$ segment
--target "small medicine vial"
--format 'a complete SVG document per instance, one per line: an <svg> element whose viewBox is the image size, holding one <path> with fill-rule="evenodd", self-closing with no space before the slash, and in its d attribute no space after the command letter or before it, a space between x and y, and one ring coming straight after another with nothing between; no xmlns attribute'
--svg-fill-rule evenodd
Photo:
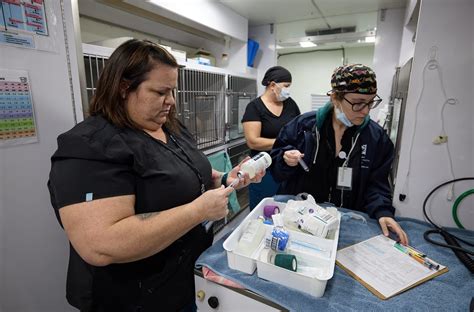
<svg viewBox="0 0 474 312"><path fill-rule="evenodd" d="M250 179L254 178L257 173L265 170L271 165L272 161L272 160L269 154L265 152L260 152L260 153L256 155L252 158L245 162L241 165L241 171L244 173L248 173L250 178Z"/></svg>

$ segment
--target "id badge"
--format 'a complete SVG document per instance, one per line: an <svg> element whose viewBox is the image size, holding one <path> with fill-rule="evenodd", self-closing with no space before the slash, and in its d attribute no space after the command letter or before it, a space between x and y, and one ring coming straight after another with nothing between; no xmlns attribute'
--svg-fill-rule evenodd
<svg viewBox="0 0 474 312"><path fill-rule="evenodd" d="M352 168L348 167L339 167L338 170L337 188L347 190L351 190L352 188Z"/></svg>

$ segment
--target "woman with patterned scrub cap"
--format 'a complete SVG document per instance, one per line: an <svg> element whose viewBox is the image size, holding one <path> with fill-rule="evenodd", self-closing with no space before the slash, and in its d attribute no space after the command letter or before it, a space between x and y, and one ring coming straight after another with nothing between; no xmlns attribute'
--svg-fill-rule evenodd
<svg viewBox="0 0 474 312"><path fill-rule="evenodd" d="M371 217L378 220L384 235L388 236L390 231L395 233L402 244L408 244L408 237L394 218L395 209L392 205L392 195L388 177L394 156L394 146L385 132L378 124L370 119L369 112L382 101L377 94L376 76L372 69L361 64L351 64L336 68L331 78L331 89L328 93L330 99L326 105L318 110L303 114L286 125L279 134L271 151L272 163L271 172L276 181L281 183L278 193L295 195L303 192L311 194L318 203L328 202L337 206L367 213ZM309 166L309 171L304 170L299 164L302 160Z"/></svg>

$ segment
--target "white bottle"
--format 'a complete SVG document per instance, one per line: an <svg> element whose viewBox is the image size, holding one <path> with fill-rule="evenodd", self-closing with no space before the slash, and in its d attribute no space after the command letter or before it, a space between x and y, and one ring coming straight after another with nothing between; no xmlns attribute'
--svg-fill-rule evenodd
<svg viewBox="0 0 474 312"><path fill-rule="evenodd" d="M260 153L256 155L252 158L245 162L241 165L241 172L246 173L248 173L250 178L254 178L257 173L265 170L271 165L272 161L272 160L269 154L265 152L260 152Z"/></svg>
<svg viewBox="0 0 474 312"><path fill-rule="evenodd" d="M235 251L238 253L247 257L251 257L252 255L259 246L261 242L264 237L266 231L265 226L262 221L263 220L257 219L253 219L248 222L238 243L237 247Z"/></svg>

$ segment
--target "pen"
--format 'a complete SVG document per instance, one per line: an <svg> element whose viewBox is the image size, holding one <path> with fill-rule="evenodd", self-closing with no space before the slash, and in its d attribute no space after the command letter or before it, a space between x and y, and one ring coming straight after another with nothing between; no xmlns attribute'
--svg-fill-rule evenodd
<svg viewBox="0 0 474 312"><path fill-rule="evenodd" d="M395 243L395 244L397 248L398 249L406 253L408 251L409 251L417 255L417 256L424 257L422 258L426 257L426 254L423 253L412 247L408 245L402 245L398 242Z"/></svg>
<svg viewBox="0 0 474 312"><path fill-rule="evenodd" d="M430 269L438 270L439 268L439 264L436 264L431 261L423 254L423 256L422 256L418 254L420 252L413 252L402 246L398 243L395 243L394 246L395 248L408 255L413 259L423 265Z"/></svg>
<svg viewBox="0 0 474 312"><path fill-rule="evenodd" d="M411 246L408 245L405 247L417 254L422 257L426 257L426 254L425 254L420 251L416 249Z"/></svg>
<svg viewBox="0 0 474 312"><path fill-rule="evenodd" d="M439 266L440 265L435 264L429 260L425 258L420 257L410 252L408 252L408 255L418 262L430 269L438 270Z"/></svg>

